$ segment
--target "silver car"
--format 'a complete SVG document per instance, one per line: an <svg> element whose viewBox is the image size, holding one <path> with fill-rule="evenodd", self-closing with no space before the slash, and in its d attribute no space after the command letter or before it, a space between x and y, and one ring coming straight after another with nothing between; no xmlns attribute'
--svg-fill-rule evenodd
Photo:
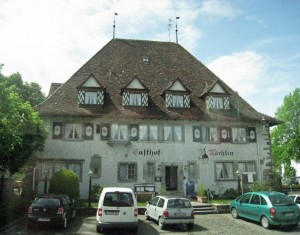
<svg viewBox="0 0 300 235"><path fill-rule="evenodd" d="M193 208L189 200L186 198L175 196L168 195L164 196L157 196L147 203L145 215L147 220L152 219L158 222L159 226L162 230L166 228L166 225L173 224L186 224L186 228L189 230L192 230L194 225L194 213Z"/></svg>

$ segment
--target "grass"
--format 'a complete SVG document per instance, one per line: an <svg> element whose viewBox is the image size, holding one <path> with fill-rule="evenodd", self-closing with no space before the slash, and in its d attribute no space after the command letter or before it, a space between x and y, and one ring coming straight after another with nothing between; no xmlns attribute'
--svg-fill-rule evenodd
<svg viewBox="0 0 300 235"><path fill-rule="evenodd" d="M223 204L221 205L226 204L224 205L229 204L230 204L232 200L228 199L220 199L214 200L215 199L211 200L210 199L209 203L214 204Z"/></svg>

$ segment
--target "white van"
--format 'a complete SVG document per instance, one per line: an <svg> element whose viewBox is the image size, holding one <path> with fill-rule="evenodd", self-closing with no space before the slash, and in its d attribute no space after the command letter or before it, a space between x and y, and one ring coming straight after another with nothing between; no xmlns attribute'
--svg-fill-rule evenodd
<svg viewBox="0 0 300 235"><path fill-rule="evenodd" d="M96 217L97 223L97 232L102 232L106 228L129 228L136 232L138 224L138 212L137 201L135 196L133 190L129 188L117 187L107 187L103 189L99 199L98 208Z"/></svg>

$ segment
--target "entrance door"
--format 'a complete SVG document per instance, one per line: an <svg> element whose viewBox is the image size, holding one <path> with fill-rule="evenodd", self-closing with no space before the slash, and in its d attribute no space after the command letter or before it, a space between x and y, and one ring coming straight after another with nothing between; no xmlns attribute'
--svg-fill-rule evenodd
<svg viewBox="0 0 300 235"><path fill-rule="evenodd" d="M165 169L165 176L166 186L166 190L177 190L177 186L178 182L177 181L178 176L177 174L178 166L166 166Z"/></svg>

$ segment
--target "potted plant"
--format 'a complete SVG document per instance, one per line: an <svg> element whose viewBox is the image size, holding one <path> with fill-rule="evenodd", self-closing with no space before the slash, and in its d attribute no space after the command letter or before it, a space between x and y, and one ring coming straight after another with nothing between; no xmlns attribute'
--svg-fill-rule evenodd
<svg viewBox="0 0 300 235"><path fill-rule="evenodd" d="M197 195L197 201L201 203L207 203L208 201L208 199L206 193L206 189L205 185L201 184L198 186Z"/></svg>

